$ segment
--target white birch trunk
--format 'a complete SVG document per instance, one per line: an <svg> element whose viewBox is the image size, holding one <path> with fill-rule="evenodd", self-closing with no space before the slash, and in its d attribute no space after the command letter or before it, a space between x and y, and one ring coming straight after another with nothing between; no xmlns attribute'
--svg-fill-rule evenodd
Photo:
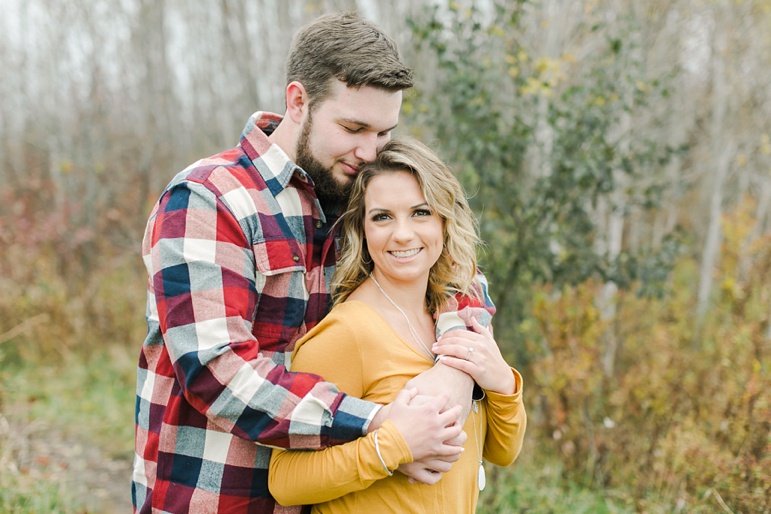
<svg viewBox="0 0 771 514"><path fill-rule="evenodd" d="M619 169L613 169L613 176L614 184L607 213L607 221L604 233L598 233L598 237L605 238L605 257L608 262L615 262L621 254L624 233L625 213L628 198L626 193L630 178L625 172ZM620 342L615 330L613 322L617 315L617 304L618 284L610 279L603 286L602 291L597 301L601 319L607 326L602 336L603 349L602 354L602 368L606 377L612 377ZM618 125L611 135L618 143L618 152L622 155L628 154L630 150L630 141L633 124L632 115L629 111L623 111L620 115ZM639 38L639 34L632 32L626 36L631 39ZM624 103L630 105L632 100L628 97ZM632 91L626 91L625 95L630 95Z"/></svg>
<svg viewBox="0 0 771 514"><path fill-rule="evenodd" d="M603 338L605 345L602 360L603 371L607 377L612 377L617 353L619 349L619 341L612 324L617 314L617 300L618 286L614 281L609 281L604 284L599 301L601 319L609 323ZM625 177L620 174L617 178L618 182L613 195L613 206L609 212L607 228L607 258L611 262L619 257L621 251L624 231L624 205L626 201L624 190Z"/></svg>
<svg viewBox="0 0 771 514"><path fill-rule="evenodd" d="M604 243L600 245L604 251L599 255L605 255L609 262L613 262L620 256L623 241L625 217L625 206L628 199L626 193L628 178L622 171L614 170L614 189L605 213L604 229L601 233L598 226L598 238L604 238ZM602 356L602 365L605 376L609 377L613 375L616 356L619 349L619 341L612 324L617 314L617 301L618 285L612 281L607 281L603 286L602 291L597 301L601 319L609 324L602 337L604 345ZM628 151L628 140L631 123L631 117L628 113L623 115L619 129L621 135L620 152Z"/></svg>
<svg viewBox="0 0 771 514"><path fill-rule="evenodd" d="M755 220L755 225L752 232L753 239L760 237L769 229L768 224L768 218L771 211L771 178L763 180L759 197L756 207Z"/></svg>
<svg viewBox="0 0 771 514"><path fill-rule="evenodd" d="M711 186L712 186L709 207L709 218L700 267L697 301L697 323L701 326L708 310L713 283L713 274L718 263L721 238L721 220L725 186L731 158L734 153L735 142L731 141L729 131L725 129L728 106L725 63L726 37L721 24L716 22L712 58L713 109L711 120L710 134L713 145L711 160L714 165Z"/></svg>
<svg viewBox="0 0 771 514"><path fill-rule="evenodd" d="M554 136L554 129L548 124L548 112L551 100L542 94L538 100L535 124L536 128L534 137L535 143L531 153L531 169L535 177L545 178L552 175L552 159ZM542 16L544 31L540 55L549 58L554 58L560 51L559 47L557 18L559 11L559 0L544 0L542 10Z"/></svg>

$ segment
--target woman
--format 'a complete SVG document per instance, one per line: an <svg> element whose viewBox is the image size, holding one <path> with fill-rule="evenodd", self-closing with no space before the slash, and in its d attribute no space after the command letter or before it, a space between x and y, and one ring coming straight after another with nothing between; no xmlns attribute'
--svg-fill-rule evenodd
<svg viewBox="0 0 771 514"><path fill-rule="evenodd" d="M336 384L345 393L381 403L391 403L409 379L432 366L436 355L449 365L468 373L485 394L476 400L463 428L468 436L462 455L436 485L416 484L393 470L414 458L396 426L389 421L363 439L317 452L274 451L269 474L270 491L281 504L314 504L312 512L416 512L470 513L475 510L479 489L484 486L482 458L503 467L513 462L521 448L526 424L521 375L506 364L489 330L481 325L491 317L479 299L475 253L478 240L474 218L458 181L431 150L413 139L396 139L385 145L375 162L364 165L354 185L348 210L342 217L343 228L341 257L333 281L335 308L296 346L291 370L316 372ZM474 330L456 332L433 345L437 328L439 332L468 325ZM449 302L454 299L454 311L441 313L436 323L433 315Z"/></svg>

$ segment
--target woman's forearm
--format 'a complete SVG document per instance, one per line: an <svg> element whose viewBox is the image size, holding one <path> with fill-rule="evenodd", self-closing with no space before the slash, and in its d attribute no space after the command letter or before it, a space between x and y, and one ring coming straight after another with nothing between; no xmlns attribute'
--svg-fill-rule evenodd
<svg viewBox="0 0 771 514"><path fill-rule="evenodd" d="M378 431L379 457L375 447L373 433L352 442L318 451L290 451L275 449L272 456L269 471L269 488L276 501L284 506L321 503L335 499L347 494L367 488L374 482L389 476L388 470L394 470L401 464L412 460L410 452L403 438L391 422L385 421Z"/></svg>

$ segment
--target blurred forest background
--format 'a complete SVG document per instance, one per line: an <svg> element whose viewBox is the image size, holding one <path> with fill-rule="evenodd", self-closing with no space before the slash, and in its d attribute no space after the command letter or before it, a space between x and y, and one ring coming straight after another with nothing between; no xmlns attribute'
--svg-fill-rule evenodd
<svg viewBox="0 0 771 514"><path fill-rule="evenodd" d="M490 483L480 497L480 512L686 512L771 513L771 374L771 0L481 0L475 1L85 0L0 0L0 325L0 512L124 512L128 510L136 361L144 333L145 274L139 252L144 223L155 199L172 176L192 161L234 145L248 116L257 109L283 112L283 64L293 32L323 11L358 9L393 35L417 76L417 86L406 96L400 130L432 144L457 172L471 197L488 247L481 257L498 309L496 335L508 358L524 374L530 419L524 452L511 469L489 469Z"/></svg>

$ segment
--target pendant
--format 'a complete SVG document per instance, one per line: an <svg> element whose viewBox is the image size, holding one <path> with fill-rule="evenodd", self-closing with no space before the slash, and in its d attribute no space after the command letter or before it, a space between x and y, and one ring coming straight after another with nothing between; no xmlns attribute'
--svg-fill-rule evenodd
<svg viewBox="0 0 771 514"><path fill-rule="evenodd" d="M485 470L482 464L480 462L478 473L478 486L480 491L484 490L486 483L486 479Z"/></svg>

